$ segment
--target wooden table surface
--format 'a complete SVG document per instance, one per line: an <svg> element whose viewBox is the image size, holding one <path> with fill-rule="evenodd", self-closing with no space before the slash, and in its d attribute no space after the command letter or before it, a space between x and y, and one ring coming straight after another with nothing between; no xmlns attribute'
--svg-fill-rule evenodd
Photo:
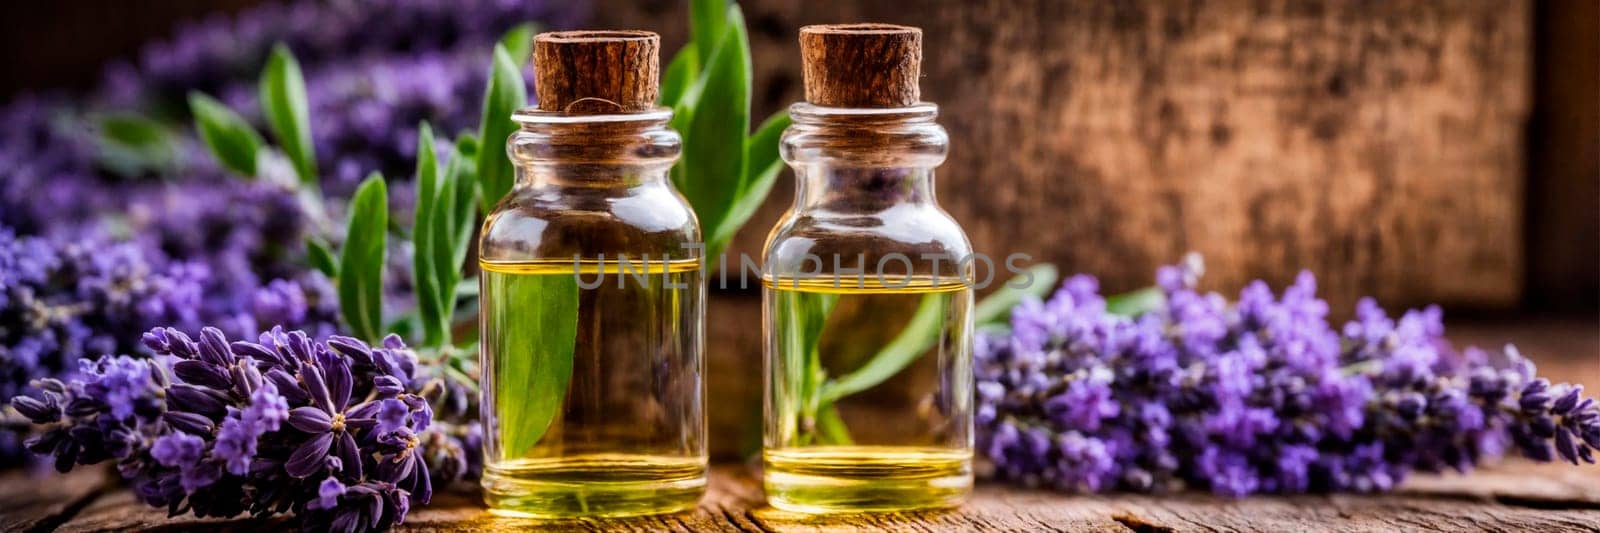
<svg viewBox="0 0 1600 533"><path fill-rule="evenodd" d="M780 512L764 505L757 477L745 466L724 465L714 468L708 494L694 512L647 518L538 521L489 516L470 491L437 494L432 505L412 510L402 531L727 531L732 532L819 531L1405 531L1417 530L1448 531L1600 531L1600 466L1583 468L1516 461L1465 476L1417 476L1396 493L1377 495L1316 495L1230 499L1195 493L1157 495L1070 495L983 483L967 506L952 511L816 517ZM293 521L285 518L266 519L198 520L191 517L166 518L164 511L143 506L131 493L112 484L109 473L96 470L37 479L15 471L0 479L0 528L5 531L250 530L292 529Z"/></svg>
<svg viewBox="0 0 1600 533"><path fill-rule="evenodd" d="M518 530L565 531L1135 531L1520 531L1600 531L1600 465L1539 464L1509 460L1469 475L1415 476L1394 493L1378 495L1316 495L1228 499L1197 493L1154 495L1074 495L1021 489L997 484L982 484L969 504L952 511L843 516L818 518L786 513L766 507L755 471L740 464L722 464L713 469L709 492L695 512L641 519L540 522L489 516L471 491L441 492L430 506L413 509L402 529L419 531ZM285 518L268 519L198 520L189 517L167 518L164 512L146 507L117 484L112 470L88 469L65 475L32 476L16 471L0 474L0 531L246 530L291 529L294 522ZM1451 337L1459 343L1493 346L1513 341L1552 379L1583 383L1591 393L1600 391L1600 328L1593 319L1532 320L1452 323Z"/></svg>

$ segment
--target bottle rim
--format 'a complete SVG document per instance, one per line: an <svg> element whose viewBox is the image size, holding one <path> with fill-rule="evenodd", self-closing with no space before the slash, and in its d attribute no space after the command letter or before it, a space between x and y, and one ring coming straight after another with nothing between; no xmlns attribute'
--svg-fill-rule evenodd
<svg viewBox="0 0 1600 533"><path fill-rule="evenodd" d="M896 118L913 119L936 116L938 111L938 105L930 102L918 102L912 105L904 107L872 108L852 108L823 106L804 102L796 102L789 107L790 114L797 120L806 120L810 119L821 120L832 118L849 118L853 117L868 118L885 118L892 119Z"/></svg>
<svg viewBox="0 0 1600 533"><path fill-rule="evenodd" d="M520 124L576 124L669 121L673 115L673 108L658 105L647 110L627 113L589 114L572 114L554 111L543 111L534 106L521 108L512 114L511 119Z"/></svg>

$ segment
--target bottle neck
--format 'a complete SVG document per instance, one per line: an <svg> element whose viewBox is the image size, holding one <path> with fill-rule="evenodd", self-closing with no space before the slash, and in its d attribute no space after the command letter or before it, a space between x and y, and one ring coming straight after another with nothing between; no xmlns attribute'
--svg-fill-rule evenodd
<svg viewBox="0 0 1600 533"><path fill-rule="evenodd" d="M876 109L830 108L801 103L790 107L794 123L785 133L781 145L781 155L797 172L796 210L802 211L819 209L840 212L875 212L906 204L934 204L933 169L944 161L948 148L948 134L935 121L938 106L924 103L904 108Z"/></svg>
<svg viewBox="0 0 1600 533"><path fill-rule="evenodd" d="M650 110L636 113L597 115L572 115L529 108L518 111L512 118L521 125L508 141L508 153L516 169L516 188L572 187L595 188L626 188L665 183L669 172L681 152L681 136L667 126L672 116L670 108L658 107Z"/></svg>

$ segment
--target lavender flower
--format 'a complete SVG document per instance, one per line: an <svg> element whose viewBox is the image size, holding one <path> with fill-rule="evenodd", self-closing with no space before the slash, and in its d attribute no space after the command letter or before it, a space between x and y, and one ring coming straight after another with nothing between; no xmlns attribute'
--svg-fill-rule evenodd
<svg viewBox="0 0 1600 533"><path fill-rule="evenodd" d="M413 503L427 503L433 491L418 436L430 426L431 412L423 399L403 384L411 381L405 346L394 339L375 349L357 340L340 337L318 344L303 332L277 329L261 334L257 342L230 342L219 329L205 328L197 341L174 328L155 328L142 338L158 359L140 360L123 356L103 358L84 367L82 377L66 381L39 379L31 395L14 398L11 405L35 424L39 433L28 441L29 450L54 456L58 470L67 471L74 465L113 461L144 502L176 513L186 508L198 516L230 517L247 512L256 516L285 512L299 513L307 529L370 530L401 523Z"/></svg>
<svg viewBox="0 0 1600 533"><path fill-rule="evenodd" d="M305 68L321 173L332 212L318 215L337 220L346 177L379 170L403 180L413 168L415 125L425 119L449 132L471 128L479 111L483 69L491 45L510 26L534 20L556 29L575 25L586 11L584 3L420 0L332 3L308 1L265 5L231 17L219 16L182 27L171 39L142 47L135 63L112 65L86 105L57 95L22 96L0 107L8 127L0 136L0 224L14 229L0 231L0 322L24 327L0 329L0 397L12 397L28 379L72 376L78 358L108 353L145 354L137 334L159 323L196 335L201 324L215 325L228 335L242 336L275 326L304 330L318 340L334 334L338 310L330 281L306 267L300 244L308 233L322 230L302 208L292 189L266 180L244 184L227 178L190 134L176 135L174 162L130 172L112 163L88 116L100 112L138 113L182 131L183 99L193 89L215 95L259 122L253 100L262 60L274 42L286 42ZM472 398L458 375L445 382L430 375L429 400L455 423L418 436L452 452L427 454L428 461L453 473L437 482L475 475ZM208 421L242 444L258 430L243 422ZM14 432L0 430L0 464L9 464L19 443ZM409 276L392 276L393 302L407 299ZM236 454L235 469L254 451L225 439L224 451ZM51 254L2 249L20 239L27 248L53 247ZM404 219L409 197L397 195L397 218ZM390 259L409 265L403 246ZM181 416L178 423L197 428L201 421ZM7 264L7 253L25 258Z"/></svg>
<svg viewBox="0 0 1600 533"><path fill-rule="evenodd" d="M1316 282L1305 272L1279 296L1258 280L1246 287L1232 304L1217 294L1196 291L1201 267L1196 257L1156 273L1164 305L1132 316L1110 315L1092 276L1071 277L1048 301L1027 301L1014 308L1009 333L980 335L976 353L978 447L989 475L1027 485L1070 490L1162 490L1187 485L1230 496L1317 491L1379 491L1392 489L1412 471L1468 470L1512 446L1533 459L1593 463L1600 440L1600 408L1577 387L1536 379L1533 366L1511 347L1492 355L1472 348L1457 354L1443 338L1442 313L1436 308L1410 311L1393 320L1371 299L1360 302L1355 319L1337 331L1326 321L1327 305L1315 296Z"/></svg>
<svg viewBox="0 0 1600 533"><path fill-rule="evenodd" d="M181 26L171 39L144 46L135 64L119 63L108 67L100 97L110 107L157 106L179 102L191 89L226 96L225 87L238 84L253 86L261 64L275 42L284 42L294 51L305 69L313 70L351 58L400 55L437 50L476 48L487 50L498 37L513 26L528 21L540 21L553 30L573 27L587 16L587 3L573 2L478 0L380 0L356 3L298 1L284 5L264 4L231 17L217 16Z"/></svg>

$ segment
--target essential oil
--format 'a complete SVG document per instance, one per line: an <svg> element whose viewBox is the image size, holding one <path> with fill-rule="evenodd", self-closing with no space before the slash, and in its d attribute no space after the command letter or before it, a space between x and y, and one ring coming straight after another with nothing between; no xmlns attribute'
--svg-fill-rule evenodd
<svg viewBox="0 0 1600 533"><path fill-rule="evenodd" d="M955 281L935 287L928 279L896 282L897 288L874 282L848 287L775 278L766 284L767 331L773 332L768 349L781 355L770 360L768 403L774 408L766 431L776 444L764 452L766 495L775 507L796 511L812 512L893 510L957 505L968 494L972 480L966 396L942 394L970 381L970 314L974 303L971 289ZM887 379L867 389L835 399L828 397L829 381L860 373L888 375ZM899 340L902 332L915 328L928 331L922 343Z"/></svg>
<svg viewBox="0 0 1600 533"><path fill-rule="evenodd" d="M795 203L768 236L763 260L765 355L764 483L769 504L779 509L811 513L886 511L959 505L972 490L972 409L973 254L965 233L934 198L933 171L945 158L949 136L934 120L938 107L918 100L921 30L902 26L862 24L806 27L801 32L806 100L789 108L794 122L782 138L780 152L797 176Z"/></svg>
<svg viewBox="0 0 1600 533"><path fill-rule="evenodd" d="M521 127L507 142L517 182L486 218L479 244L480 288L480 359L483 375L481 411L485 430L483 494L492 514L540 518L627 516L675 512L693 508L705 490L707 467L703 366L705 285L702 280L700 233L693 211L672 186L667 174L681 151L681 138L668 127L672 110L656 106L658 37L649 32L558 32L539 35L534 45L540 107L521 110L512 117Z"/></svg>
<svg viewBox="0 0 1600 533"><path fill-rule="evenodd" d="M702 300L700 260L634 261L626 269L620 261L578 263L571 261L480 262L486 383L494 402L484 404L486 425L499 437L487 440L483 487L489 506L501 513L540 516L619 516L660 513L692 508L704 491L706 472L700 387L700 328ZM560 391L559 397L542 398L531 391Z"/></svg>

